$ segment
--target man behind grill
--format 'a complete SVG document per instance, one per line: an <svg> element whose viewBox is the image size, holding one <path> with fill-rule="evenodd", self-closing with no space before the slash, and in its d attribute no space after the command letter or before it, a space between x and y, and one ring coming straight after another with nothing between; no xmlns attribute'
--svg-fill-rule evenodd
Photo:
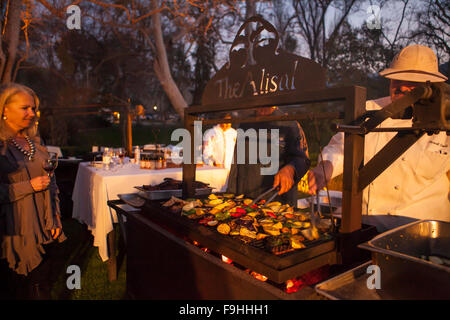
<svg viewBox="0 0 450 320"><path fill-rule="evenodd" d="M449 181L447 173L450 169L450 137L443 132L430 136L424 135L389 167L363 190L363 222L377 227L378 231L382 232L400 226L418 219L430 219L450 222ZM402 49L393 60L390 67L379 73L390 80L390 96L366 102L366 110L379 110L402 97L408 92L428 81L433 82L442 82L448 79L438 71L438 65L436 56L430 48L420 45L412 45ZM333 136L323 151L323 161L317 167L310 171L308 178L310 194L325 187L327 181L343 173L344 133L341 132ZM396 132L378 132L366 134L365 139L364 158L365 164L393 138ZM411 127L413 121L387 118L379 127Z"/></svg>

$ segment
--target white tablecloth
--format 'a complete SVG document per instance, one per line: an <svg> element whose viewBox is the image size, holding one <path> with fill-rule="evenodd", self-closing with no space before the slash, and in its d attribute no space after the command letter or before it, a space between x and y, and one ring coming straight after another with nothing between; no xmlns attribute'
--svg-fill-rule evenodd
<svg viewBox="0 0 450 320"><path fill-rule="evenodd" d="M116 212L107 205L107 201L118 199L118 194L134 193L138 191L133 186L158 184L166 177L175 178L173 179L182 180L182 168L172 168L160 170L155 170L141 169L135 165L131 164L126 165L116 171L109 170L109 171L88 166L88 162L82 162L79 166L72 196L73 204L73 218L87 225L88 229L92 232L94 239L94 246L99 247L99 254L103 261L109 260L107 245L107 234L113 230L113 223L118 223ZM227 178L229 170L225 169L212 167L201 167L196 169L196 180L209 183L211 187L215 188L214 192L225 191Z"/></svg>

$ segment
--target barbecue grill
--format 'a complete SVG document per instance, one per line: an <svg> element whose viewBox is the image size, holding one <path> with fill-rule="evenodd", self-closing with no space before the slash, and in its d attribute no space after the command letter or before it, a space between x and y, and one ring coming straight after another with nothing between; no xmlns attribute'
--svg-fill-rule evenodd
<svg viewBox="0 0 450 320"><path fill-rule="evenodd" d="M426 90L416 90L391 108L399 117L412 104L433 94L435 107L441 108L440 121L431 120L421 105L415 113L415 126L408 131L403 128L391 128L400 132L380 153L374 160L364 167L364 134L372 131L388 115L377 113L365 113L366 88L355 86L337 88L325 88L325 70L313 61L277 49L278 35L274 27L260 17L252 17L240 28L230 51L230 62L220 70L208 83L204 92L201 105L191 106L185 110L185 127L195 138L194 121L202 121L205 125L226 122L238 123L249 122L327 119L341 119L346 124L336 126L337 131L345 131L344 154L344 171L342 213L337 232L313 242L305 242L306 248L278 254L268 252L263 241L243 241L219 234L214 230L172 212L161 206L161 201L147 201L139 214L127 214L116 203L109 204L128 217L128 242L134 244L128 246L127 281L131 295L140 298L175 299L293 299L304 298L305 294L299 292L292 296L287 295L278 285L316 269L329 265L337 265L347 268L370 259L370 252L359 249L358 245L371 239L377 234L376 228L361 224L362 192L365 186L372 181L424 133L448 129L447 87L434 86ZM265 116L241 119L203 118L208 114L244 110L253 108L326 102L341 102L344 106L344 112L297 113L280 116ZM189 162L183 162L183 179L182 192L183 198L196 197L194 185L196 167L193 153ZM253 43L255 34L248 38L238 35L251 23L256 23L261 27L254 32L268 31L276 37L263 47ZM260 283L241 270L232 268L220 260L219 255L224 255L243 268L252 270L267 277L268 283ZM232 49L243 43L253 45L253 51L247 47L236 51ZM183 149L194 150L194 138ZM210 254L196 247L193 242L200 243ZM268 85L274 78L277 89Z"/></svg>

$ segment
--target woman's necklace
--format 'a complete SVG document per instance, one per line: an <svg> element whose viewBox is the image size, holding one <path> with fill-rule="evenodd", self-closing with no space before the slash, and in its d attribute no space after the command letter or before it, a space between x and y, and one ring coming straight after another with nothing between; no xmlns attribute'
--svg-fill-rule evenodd
<svg viewBox="0 0 450 320"><path fill-rule="evenodd" d="M14 146L21 152L26 156L27 156L30 161L33 159L35 152L35 146L32 140L27 136L25 136L25 140L26 140L29 146L29 151L26 150L19 145L14 138L11 138L11 140Z"/></svg>

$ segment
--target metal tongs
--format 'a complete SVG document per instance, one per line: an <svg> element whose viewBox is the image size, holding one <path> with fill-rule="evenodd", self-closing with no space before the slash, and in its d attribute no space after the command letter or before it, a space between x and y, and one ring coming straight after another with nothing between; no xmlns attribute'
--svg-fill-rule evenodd
<svg viewBox="0 0 450 320"><path fill-rule="evenodd" d="M314 210L314 197L312 196L310 197L310 201L311 219L311 223L314 228L317 228L317 224L320 223L320 199L319 192L316 192L316 196L317 210L318 215L316 215L316 210Z"/></svg>
<svg viewBox="0 0 450 320"><path fill-rule="evenodd" d="M272 187L263 193L258 196L250 205L250 206L256 203L266 196L270 194L271 192L276 191L264 204L262 207L264 207L269 203L278 195L279 187Z"/></svg>

